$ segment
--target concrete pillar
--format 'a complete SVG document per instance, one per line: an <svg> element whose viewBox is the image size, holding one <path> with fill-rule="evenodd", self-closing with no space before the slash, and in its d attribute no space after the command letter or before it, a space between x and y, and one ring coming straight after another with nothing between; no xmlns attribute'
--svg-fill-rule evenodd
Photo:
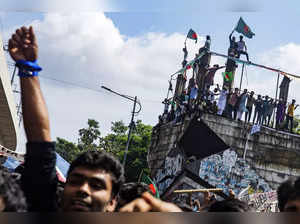
<svg viewBox="0 0 300 224"><path fill-rule="evenodd" d="M204 88L206 74L207 74L211 59L211 54L207 53L200 59L200 61L198 63L198 72L196 76L196 80L200 93L202 93L202 92ZM197 95L199 96L202 94Z"/></svg>
<svg viewBox="0 0 300 224"><path fill-rule="evenodd" d="M175 90L174 99L175 99L181 95L182 94L185 87L186 80L183 75L184 74L179 74L177 77L176 87Z"/></svg>

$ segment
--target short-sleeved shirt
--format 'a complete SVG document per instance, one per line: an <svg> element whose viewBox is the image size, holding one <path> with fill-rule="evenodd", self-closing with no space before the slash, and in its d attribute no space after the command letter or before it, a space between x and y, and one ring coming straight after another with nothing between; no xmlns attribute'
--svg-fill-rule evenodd
<svg viewBox="0 0 300 224"><path fill-rule="evenodd" d="M246 106L250 108L253 107L254 102L255 104L255 99L256 98L252 97L249 96L247 100L247 102Z"/></svg>
<svg viewBox="0 0 300 224"><path fill-rule="evenodd" d="M293 117L294 115L295 105L294 104L290 104L288 108L288 116Z"/></svg>
<svg viewBox="0 0 300 224"><path fill-rule="evenodd" d="M237 50L239 51L243 51L245 47L245 43L242 39L242 41L238 41L237 44Z"/></svg>
<svg viewBox="0 0 300 224"><path fill-rule="evenodd" d="M261 99L257 99L255 102L255 108L257 111L261 111L262 110L262 106L263 102Z"/></svg>
<svg viewBox="0 0 300 224"><path fill-rule="evenodd" d="M206 40L204 47L208 49L209 50L210 50L211 42L211 40Z"/></svg>
<svg viewBox="0 0 300 224"><path fill-rule="evenodd" d="M238 98L238 94L237 93L233 93L230 98L228 103L233 106L235 106L237 102Z"/></svg>

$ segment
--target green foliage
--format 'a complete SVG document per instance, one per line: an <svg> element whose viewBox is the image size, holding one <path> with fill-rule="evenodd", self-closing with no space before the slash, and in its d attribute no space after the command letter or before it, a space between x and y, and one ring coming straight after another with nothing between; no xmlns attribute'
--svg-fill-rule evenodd
<svg viewBox="0 0 300 224"><path fill-rule="evenodd" d="M123 160L127 141L127 137L129 129L124 123L123 121L112 122L111 127L111 132L102 138L98 122L92 119L88 119L88 127L80 129L79 132L78 144L71 143L64 139L57 138L57 152L70 163L80 153L90 150L104 150L113 154L122 162ZM152 126L143 124L141 120L137 120L135 127L132 132L130 144L127 156L125 172L126 180L129 182L134 181L138 181L138 177L143 169L145 173L149 173L147 162L147 150L150 145L151 138Z"/></svg>
<svg viewBox="0 0 300 224"><path fill-rule="evenodd" d="M64 159L70 163L72 161L73 161L80 152L80 151L76 144L73 143L61 138L57 138L56 145L56 149L57 153L59 153Z"/></svg>
<svg viewBox="0 0 300 224"><path fill-rule="evenodd" d="M293 132L297 134L300 134L300 115L296 115L295 117L294 115L294 125L297 127L294 127Z"/></svg>

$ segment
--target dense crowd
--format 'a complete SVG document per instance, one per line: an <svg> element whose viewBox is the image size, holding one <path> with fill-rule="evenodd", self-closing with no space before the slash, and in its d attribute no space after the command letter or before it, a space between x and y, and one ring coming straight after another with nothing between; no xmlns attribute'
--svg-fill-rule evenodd
<svg viewBox="0 0 300 224"><path fill-rule="evenodd" d="M48 112L39 82L38 73L42 69L37 65L38 47L33 28L22 27L15 32L9 41L9 52L19 69L21 88L24 124L27 139L25 161L22 169L13 174L4 170L0 170L0 211L12 211L16 212L35 211L76 211L113 212L117 211L124 212L138 212L157 211L162 212L201 211L211 212L228 211L244 212L252 210L246 203L237 199L232 194L225 200L217 201L213 195L205 194L205 201L193 200L189 206L181 208L174 204L155 198L149 186L141 183L124 183L124 169L118 160L112 155L104 151L89 151L82 154L72 162L68 171L66 183L64 184L58 182L55 168L56 164L55 143L51 141ZM295 182L291 181L285 182L278 190L280 211L300 211L300 192L299 179ZM211 101L211 96L205 95L202 102L212 102L210 106L204 106L213 113L217 113L216 101ZM181 119L173 104L169 119ZM187 101L196 101L196 97L187 99L184 95L181 99L186 108L189 104ZM199 105L198 101L190 105Z"/></svg>
<svg viewBox="0 0 300 224"><path fill-rule="evenodd" d="M185 116L190 116L194 113L207 113L219 115L227 118L241 122L257 124L272 127L276 126L276 129L289 130L291 133L294 126L293 122L294 120L294 112L299 105L295 105L296 101L293 99L291 103L287 104L282 98L275 100L267 95L263 96L259 94L256 97L254 91L249 92L246 88L241 93L241 90L237 88L229 91L224 87L220 90L219 85L212 91L208 88L202 92L200 90L200 96L198 99L199 90L196 84L192 88L184 90L182 94L172 99L165 99L162 103L165 105L163 114L159 116L159 123L161 124L171 122L177 123L182 121ZM273 115L275 121L273 125Z"/></svg>

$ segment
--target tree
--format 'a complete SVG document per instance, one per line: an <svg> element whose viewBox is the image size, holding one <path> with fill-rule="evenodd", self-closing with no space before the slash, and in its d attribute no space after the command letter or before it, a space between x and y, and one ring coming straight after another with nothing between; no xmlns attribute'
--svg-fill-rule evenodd
<svg viewBox="0 0 300 224"><path fill-rule="evenodd" d="M99 124L96 120L90 119L88 119L88 128L83 128L79 130L79 134L78 145L79 149L82 151L94 150L98 148L101 138L101 133L99 129Z"/></svg>
<svg viewBox="0 0 300 224"><path fill-rule="evenodd" d="M80 152L79 147L78 149L77 145L62 138L57 138L56 143L56 152L60 154L64 159L70 163L75 159Z"/></svg>
<svg viewBox="0 0 300 224"><path fill-rule="evenodd" d="M85 151L92 150L104 150L113 154L122 162L123 161L127 140L128 128L123 121L111 122L111 132L105 136L101 137L100 127L98 122L92 119L88 119L88 127L80 129L79 132L78 145L61 138L57 138L57 152L65 159L69 162L73 161L77 156L79 154ZM131 136L130 146L128 151L125 172L126 181L131 182L138 181L139 174L144 170L145 173L149 173L147 162L147 150L150 145L151 138L152 126L143 124L139 119L136 123Z"/></svg>
<svg viewBox="0 0 300 224"><path fill-rule="evenodd" d="M138 181L139 174L144 170L144 172L149 173L147 161L147 150L150 145L151 140L152 126L143 124L141 120L138 120L132 133L127 158L125 170L125 176L127 182L131 182ZM128 126L127 128L121 120L117 122L112 122L112 128L111 126L112 133L103 138L102 141L103 145L102 146L103 149L112 153L117 157L123 162L126 146L127 140L127 136Z"/></svg>

